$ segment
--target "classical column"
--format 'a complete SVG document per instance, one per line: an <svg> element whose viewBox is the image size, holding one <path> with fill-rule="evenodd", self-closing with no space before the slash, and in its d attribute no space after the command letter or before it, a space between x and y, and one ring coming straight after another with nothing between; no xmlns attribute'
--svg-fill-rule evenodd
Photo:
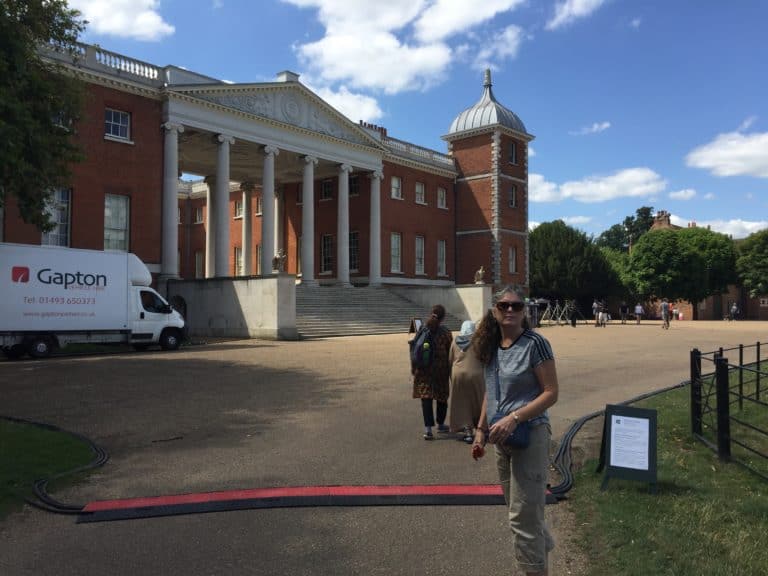
<svg viewBox="0 0 768 576"><path fill-rule="evenodd" d="M275 251L277 253L284 249L284 221L285 199L284 186L276 187L275 192L275 237L274 241Z"/></svg>
<svg viewBox="0 0 768 576"><path fill-rule="evenodd" d="M217 137L218 145L215 199L216 208L215 221L215 244L214 248L215 256L214 268L216 277L224 277L229 276L229 251L230 247L229 212L230 146L235 142L234 138L220 133Z"/></svg>
<svg viewBox="0 0 768 576"><path fill-rule="evenodd" d="M265 146L264 151L265 155L264 159L262 191L262 227L261 250L261 275L271 274L273 270L272 262L275 252L274 236L275 232L275 157L279 154L279 150L272 146Z"/></svg>
<svg viewBox="0 0 768 576"><path fill-rule="evenodd" d="M165 130L164 143L163 185L162 206L162 234L161 279L178 278L179 273L178 250L178 179L179 175L178 148L178 135L184 131L184 127L179 124L168 122L162 125Z"/></svg>
<svg viewBox="0 0 768 576"><path fill-rule="evenodd" d="M383 175L381 171L376 171L370 174L371 185L370 204L370 221L369 225L370 229L369 248L369 286L379 286L381 283L381 214L380 191L381 182Z"/></svg>
<svg viewBox="0 0 768 576"><path fill-rule="evenodd" d="M216 221L215 217L216 211L214 189L215 191L216 179L215 175L208 175L204 180L207 186L206 199L206 220L205 224L206 228L205 263L205 277L210 278L214 277L215 269L215 253L214 249L215 245L215 227Z"/></svg>
<svg viewBox="0 0 768 576"><path fill-rule="evenodd" d="M242 201L243 208L242 219L242 235L241 254L243 265L243 276L249 276L252 272L251 259L252 261L252 195L254 187L253 183L249 181L245 181L241 183L241 188L243 196Z"/></svg>
<svg viewBox="0 0 768 576"><path fill-rule="evenodd" d="M314 271L315 269L314 258L314 168L318 161L317 157L307 156L303 158L305 163L303 172L302 193L302 230L301 253L301 264L302 284L309 285L315 285Z"/></svg>
<svg viewBox="0 0 768 576"><path fill-rule="evenodd" d="M338 202L337 225L337 283L343 286L351 286L349 272L349 174L352 170L351 166L344 164L339 168Z"/></svg>

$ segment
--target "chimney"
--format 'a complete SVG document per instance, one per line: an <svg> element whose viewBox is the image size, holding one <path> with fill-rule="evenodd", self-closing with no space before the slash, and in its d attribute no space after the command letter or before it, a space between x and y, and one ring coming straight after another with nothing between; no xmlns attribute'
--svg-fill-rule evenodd
<svg viewBox="0 0 768 576"><path fill-rule="evenodd" d="M299 82L299 74L288 70L281 71L277 75L277 81L286 83L289 82Z"/></svg>

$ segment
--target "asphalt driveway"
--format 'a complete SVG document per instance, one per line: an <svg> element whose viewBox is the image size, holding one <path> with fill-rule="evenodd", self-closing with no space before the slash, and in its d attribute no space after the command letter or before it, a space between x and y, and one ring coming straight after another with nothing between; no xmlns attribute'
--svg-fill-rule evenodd
<svg viewBox="0 0 768 576"><path fill-rule="evenodd" d="M154 352L0 363L0 414L49 423L91 438L110 453L110 461L85 482L55 496L70 504L97 500L277 486L317 485L495 483L493 459L472 462L467 445L452 439L423 442L419 402L411 399L406 334L293 342L227 341L186 348L174 353ZM503 510L493 506L451 507L304 508L238 511L77 525L71 516L54 515L29 508L0 524L0 573L5 575L266 574L428 574L508 573L511 560ZM551 410L555 440L580 416L652 390L668 387L687 378L689 349L709 350L767 339L766 323L682 322L663 332L658 323L544 328L557 358L561 389L560 402ZM571 526L553 512L554 531L561 540L569 538ZM564 545L552 561L563 569L571 565Z"/></svg>

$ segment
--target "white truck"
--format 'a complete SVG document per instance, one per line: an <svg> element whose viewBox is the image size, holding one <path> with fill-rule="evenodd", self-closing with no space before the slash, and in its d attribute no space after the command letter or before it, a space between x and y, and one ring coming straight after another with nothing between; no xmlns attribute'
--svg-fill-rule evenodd
<svg viewBox="0 0 768 576"><path fill-rule="evenodd" d="M54 349L74 343L125 343L141 350L158 343L164 350L176 350L184 337L184 319L166 300L150 287L152 277L146 266L136 255L129 253L5 243L0 243L0 347L8 358L19 358L26 353L35 358L48 357Z"/></svg>

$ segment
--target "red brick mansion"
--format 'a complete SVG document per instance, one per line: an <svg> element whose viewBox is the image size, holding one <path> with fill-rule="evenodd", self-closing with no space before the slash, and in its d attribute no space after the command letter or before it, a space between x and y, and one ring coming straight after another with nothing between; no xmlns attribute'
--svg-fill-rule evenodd
<svg viewBox="0 0 768 576"><path fill-rule="evenodd" d="M86 109L74 130L85 159L74 167L71 188L56 191L50 208L57 227L46 235L21 221L12 197L0 214L0 241L130 251L146 262L156 279L246 276L272 274L274 265L296 276L305 284L446 286L471 283L482 265L486 282L528 285L528 143L532 138L519 118L494 98L489 70L478 90L480 100L455 116L445 136L447 154L390 137L384 127L352 122L299 82L299 76L287 70L268 83L231 84L174 66L161 67L83 44L77 61L50 54L87 83Z"/></svg>

